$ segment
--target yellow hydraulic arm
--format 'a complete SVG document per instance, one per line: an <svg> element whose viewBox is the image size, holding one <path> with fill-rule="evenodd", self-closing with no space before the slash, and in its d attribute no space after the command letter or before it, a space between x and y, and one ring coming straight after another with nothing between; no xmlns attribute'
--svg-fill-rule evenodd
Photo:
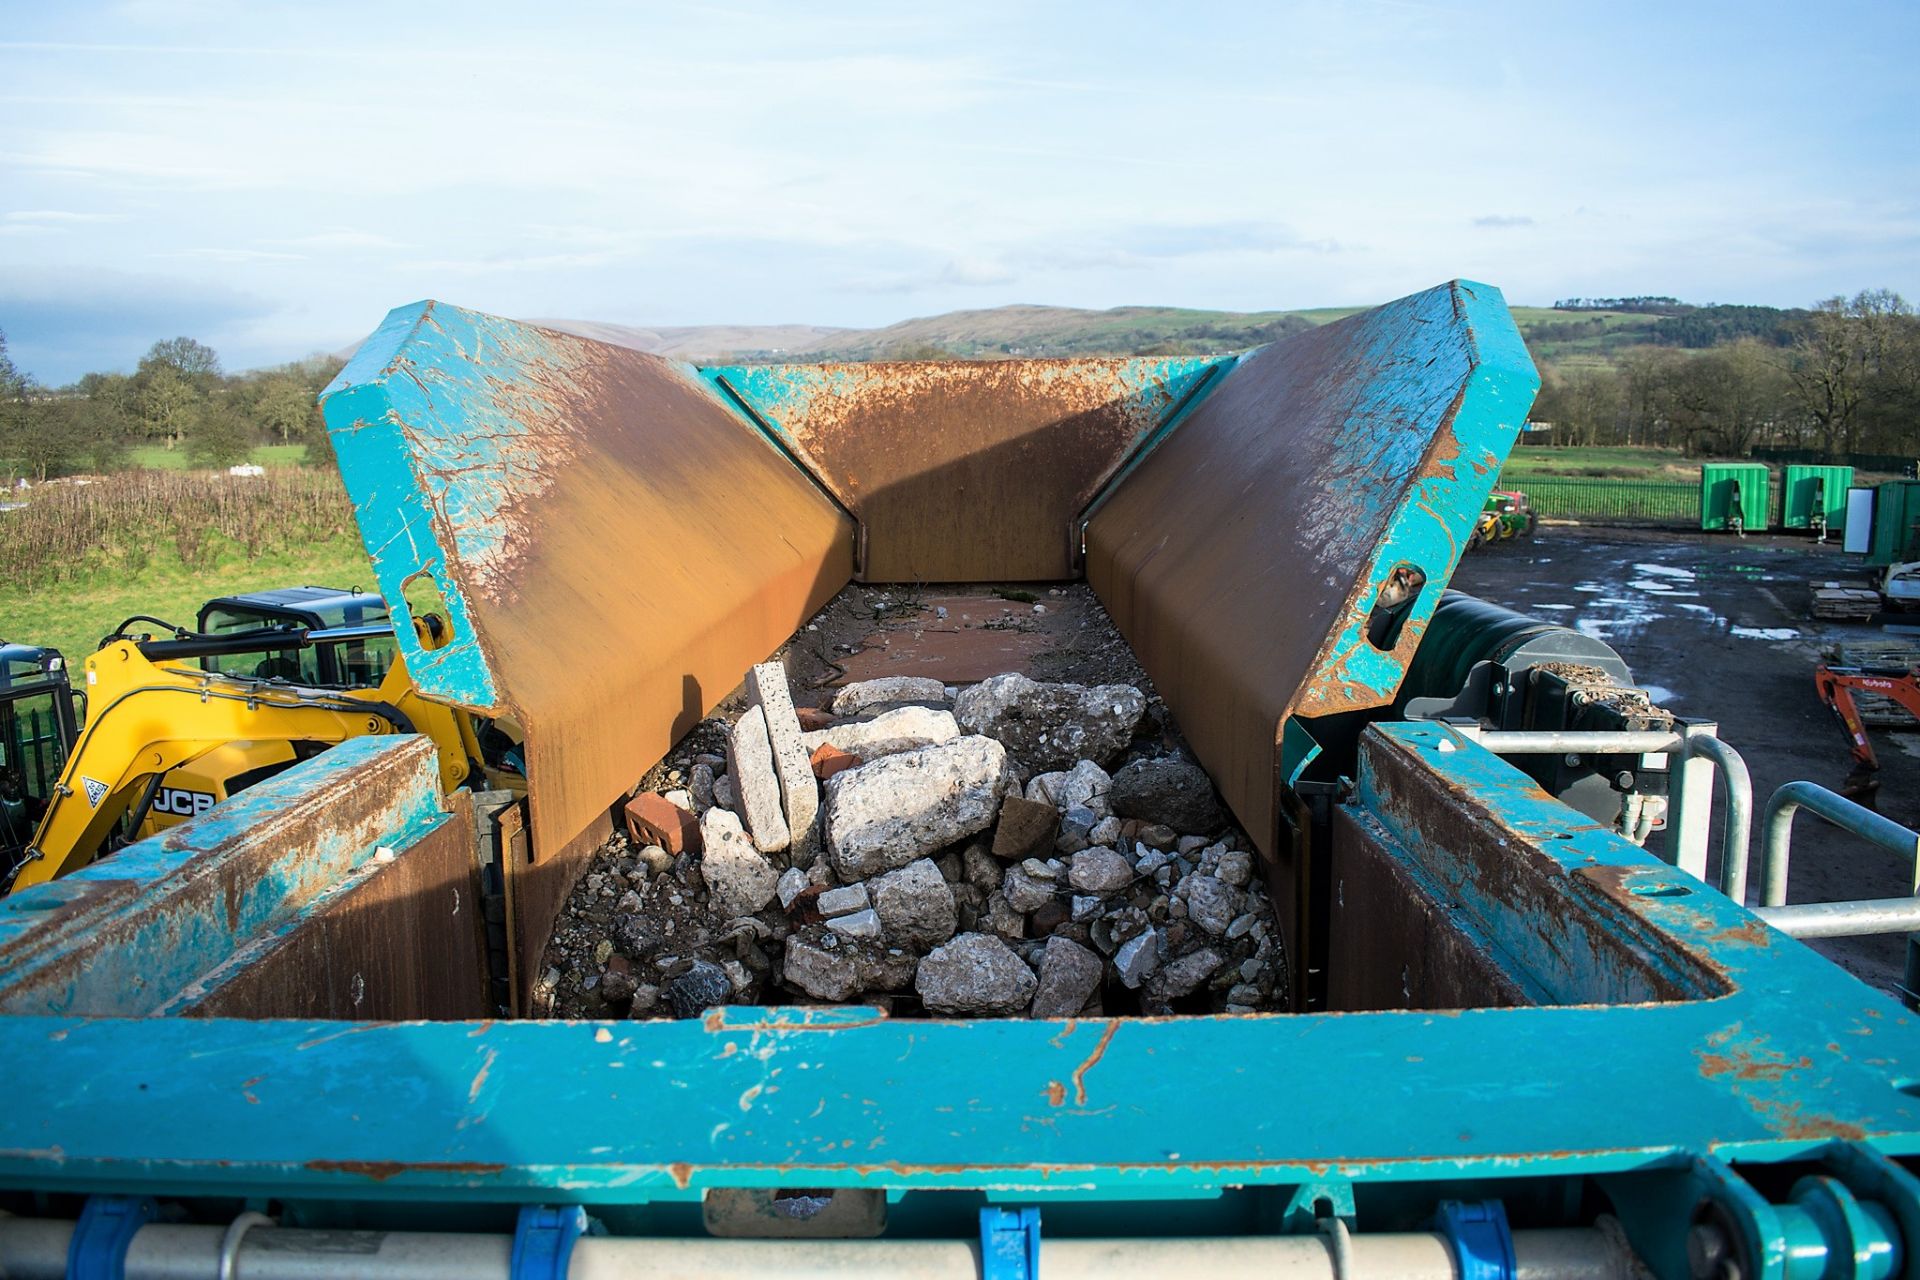
<svg viewBox="0 0 1920 1280"><path fill-rule="evenodd" d="M16 875L4 891L47 881L92 862L120 820L153 780L230 742L279 740L330 745L352 737L407 732L426 733L438 746L442 786L450 791L464 783L482 753L467 715L419 698L398 655L377 688L347 690L317 689L205 671L173 662L149 660L137 641L122 639L105 645L84 663L89 708L85 723Z"/></svg>

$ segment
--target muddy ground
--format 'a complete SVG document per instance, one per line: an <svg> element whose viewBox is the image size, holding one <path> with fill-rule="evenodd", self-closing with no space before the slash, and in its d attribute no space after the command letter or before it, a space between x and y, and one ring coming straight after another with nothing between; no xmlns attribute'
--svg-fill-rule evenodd
<svg viewBox="0 0 1920 1280"><path fill-rule="evenodd" d="M1468 554L1452 585L1508 607L1577 627L1610 643L1662 705L1685 718L1718 721L1721 736L1742 754L1753 777L1756 813L1749 898L1758 901L1759 814L1775 788L1802 778L1838 790L1850 772L1847 738L1815 694L1811 672L1820 655L1844 642L1920 638L1888 636L1877 627L1810 618L1809 580L1864 577L1857 558L1803 539L1679 534L1543 525L1530 540L1497 544ZM1913 892L1908 862L1842 834L1803 811L1796 823L1789 902L1901 896ZM1909 826L1920 826L1920 733L1871 730L1881 764L1880 812ZM1904 967L1905 940L1898 935L1810 943L1860 978L1884 989L1899 980Z"/></svg>

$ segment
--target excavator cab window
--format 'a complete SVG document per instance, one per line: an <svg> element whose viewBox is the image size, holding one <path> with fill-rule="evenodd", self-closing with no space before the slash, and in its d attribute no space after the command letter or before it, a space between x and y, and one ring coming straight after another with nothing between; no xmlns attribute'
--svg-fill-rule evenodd
<svg viewBox="0 0 1920 1280"><path fill-rule="evenodd" d="M292 647L284 650L234 655L209 656L201 660L204 669L242 677L281 680L314 687L323 683L320 655L317 650ZM276 626L295 627L291 621L255 611L216 607L203 612L200 622L201 633L218 636Z"/></svg>
<svg viewBox="0 0 1920 1280"><path fill-rule="evenodd" d="M279 627L303 632L390 625L390 614L384 600L377 595L326 587L304 587L219 598L202 607L198 627L203 634L217 635ZM397 643L391 635L357 637L285 650L201 658L203 669L243 677L275 679L317 688L370 688L378 685L397 657Z"/></svg>

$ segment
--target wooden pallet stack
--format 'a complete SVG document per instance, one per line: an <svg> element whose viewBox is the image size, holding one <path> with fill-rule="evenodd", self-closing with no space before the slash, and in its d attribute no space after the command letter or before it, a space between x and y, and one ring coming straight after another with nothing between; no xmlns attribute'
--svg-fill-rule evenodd
<svg viewBox="0 0 1920 1280"><path fill-rule="evenodd" d="M1912 642L1884 639L1848 640L1838 647L1836 665L1877 669L1896 668L1910 669L1920 663L1920 646ZM1881 695L1856 689L1852 692L1856 706L1867 726L1883 728L1917 728L1920 723L1900 705Z"/></svg>
<svg viewBox="0 0 1920 1280"><path fill-rule="evenodd" d="M1860 581L1816 581L1810 585L1812 600L1811 615L1816 618L1852 621L1864 621L1870 619L1882 607L1879 593L1868 584Z"/></svg>

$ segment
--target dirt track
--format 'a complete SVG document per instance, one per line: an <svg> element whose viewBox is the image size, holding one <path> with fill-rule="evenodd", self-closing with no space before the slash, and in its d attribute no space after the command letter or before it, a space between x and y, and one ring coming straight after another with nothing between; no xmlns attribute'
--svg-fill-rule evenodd
<svg viewBox="0 0 1920 1280"><path fill-rule="evenodd" d="M1475 551L1466 557L1452 585L1520 611L1575 626L1612 644L1661 704L1683 717L1719 722L1721 735L1745 757L1755 783L1755 858L1759 851L1759 812L1776 787L1799 778L1837 789L1850 771L1843 730L1815 696L1810 672L1820 655L1840 641L1888 638L1877 627L1812 620L1808 615L1808 579L1863 576L1856 558L1799 539L1726 537L1548 526L1530 539ZM1911 868L1898 858L1852 839L1803 812L1797 821L1788 900L1795 902L1898 896L1912 892ZM1882 766L1879 811L1909 826L1920 826L1920 732L1872 731ZM1898 935L1812 943L1817 949L1876 986L1891 986L1903 973L1905 941ZM1750 896L1758 897L1758 861L1750 877Z"/></svg>

